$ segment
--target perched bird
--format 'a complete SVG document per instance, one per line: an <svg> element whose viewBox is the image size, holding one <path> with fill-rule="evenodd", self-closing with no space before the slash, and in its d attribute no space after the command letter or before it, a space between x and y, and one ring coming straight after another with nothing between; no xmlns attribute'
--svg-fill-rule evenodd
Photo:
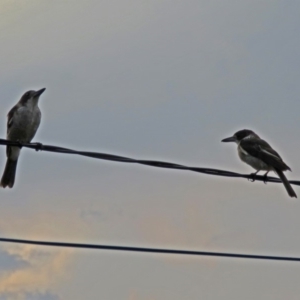
<svg viewBox="0 0 300 300"><path fill-rule="evenodd" d="M231 137L223 139L222 142L233 142L237 143L238 147L237 148L240 159L254 168L258 171L252 174L254 179L257 173L262 170L267 171L264 176L267 177L268 171L274 171L279 176L285 187L290 197L298 198L296 194L283 172L287 170L291 171L290 167L286 165L278 153L264 140L260 138L257 134L250 130L245 129L237 132Z"/></svg>
<svg viewBox="0 0 300 300"><path fill-rule="evenodd" d="M20 142L21 143L29 143L34 136L39 126L41 118L41 114L40 110L38 106L38 101L40 96L45 90L45 88L35 91L32 90L28 91L23 95L19 101L9 112L7 116L8 117L7 124L7 140ZM5 168L0 184L3 188L8 187L12 188L14 184L17 164L18 159L20 152L20 147L14 146L7 146L6 151L7 155L7 159Z"/></svg>

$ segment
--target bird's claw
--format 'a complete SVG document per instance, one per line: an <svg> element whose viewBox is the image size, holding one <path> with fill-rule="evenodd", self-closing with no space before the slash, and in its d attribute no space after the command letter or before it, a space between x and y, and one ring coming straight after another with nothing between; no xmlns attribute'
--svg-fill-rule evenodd
<svg viewBox="0 0 300 300"><path fill-rule="evenodd" d="M16 143L17 143L19 148L21 149L23 147L23 143L19 140L17 140Z"/></svg>
<svg viewBox="0 0 300 300"><path fill-rule="evenodd" d="M256 179L256 173L252 173L249 175L253 178L248 178L249 181L254 182Z"/></svg>
<svg viewBox="0 0 300 300"><path fill-rule="evenodd" d="M41 151L43 147L43 144L38 142L34 144L36 145L35 149L37 151Z"/></svg>

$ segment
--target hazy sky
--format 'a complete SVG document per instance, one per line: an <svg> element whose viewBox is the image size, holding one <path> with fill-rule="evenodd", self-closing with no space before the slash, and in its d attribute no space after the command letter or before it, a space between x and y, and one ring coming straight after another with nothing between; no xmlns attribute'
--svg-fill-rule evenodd
<svg viewBox="0 0 300 300"><path fill-rule="evenodd" d="M20 1L2 0L0 8L0 37L1 135L5 138L7 113L27 89L48 88L39 101L43 120L34 141L82 150L104 152L137 158L170 161L194 166L218 168L244 173L254 172L238 160L235 145L219 142L242 128L253 129L279 152L293 171L286 174L289 179L300 179L299 149L300 73L299 63L300 41L299 1L259 0L186 0L94 0L76 1L40 0ZM294 187L299 199L290 199L282 185L211 176L182 171L167 170L22 149L15 186L12 190L1 190L0 213L0 237L135 246L290 256L300 256L300 188ZM271 262L199 257L188 257L89 250L77 250L6 244L0 244L0 300L124 299L129 300L206 300L299 299L299 264L294 262ZM5 163L5 148L0 146L1 173Z"/></svg>

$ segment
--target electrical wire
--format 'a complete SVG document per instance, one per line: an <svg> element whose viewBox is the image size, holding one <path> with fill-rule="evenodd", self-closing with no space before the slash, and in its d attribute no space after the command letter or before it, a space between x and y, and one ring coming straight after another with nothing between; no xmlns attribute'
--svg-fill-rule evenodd
<svg viewBox="0 0 300 300"><path fill-rule="evenodd" d="M14 239L6 238L0 238L0 242L37 245L41 246L64 247L73 248L92 249L105 250L137 252L164 254L184 255L199 256L222 257L233 258L248 259L265 260L288 261L295 261L300 262L300 257L273 256L267 255L257 255L245 254L231 253L217 252L201 251L181 250L169 249L155 248L141 247L119 246L106 245L90 244L72 243L58 242L40 241L32 240Z"/></svg>
<svg viewBox="0 0 300 300"><path fill-rule="evenodd" d="M265 182L281 183L281 179L274 177L257 175L253 176L252 174L243 174L222 170L210 168L195 167L191 167L173 163L161 161L147 160L134 159L126 157L111 154L94 152L82 151L74 150L66 148L38 143L24 143L9 141L4 139L0 139L0 145L7 145L30 148L30 149L34 149L37 151L45 151L66 154L73 154L99 159L127 163L133 163L145 165L153 167L181 170L191 171L205 174L210 175L230 177L236 177L245 178L252 181L256 180ZM300 181L291 180L289 184L300 185Z"/></svg>

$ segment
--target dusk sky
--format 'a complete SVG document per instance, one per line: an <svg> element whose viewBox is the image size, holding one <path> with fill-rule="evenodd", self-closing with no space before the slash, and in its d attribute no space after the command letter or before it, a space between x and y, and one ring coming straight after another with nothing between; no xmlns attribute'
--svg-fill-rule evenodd
<svg viewBox="0 0 300 300"><path fill-rule="evenodd" d="M140 159L159 160L192 166L222 169L246 174L255 171L238 160L236 145L221 143L222 139L230 136L240 129L252 129L271 144L293 170L285 175L291 180L300 180L299 141L300 82L300 2L295 0L185 0L92 0L78 1L38 0L20 1L2 0L0 7L0 35L1 137L6 138L6 114L27 90L47 89L38 102L42 113L41 125L33 141L80 150L109 153ZM226 178L183 171L159 169L140 165L106 161L76 156L22 149L14 188L0 190L0 237L99 244L300 257L300 188L293 185L299 199L290 199L282 184L251 182L241 178ZM300 292L299 277L300 264L296 262L262 261L225 258L197 257L56 248L0 243L0 300L62 300L66 299L141 300L241 300L298 300ZM4 169L6 154L3 145L0 149L0 173Z"/></svg>

